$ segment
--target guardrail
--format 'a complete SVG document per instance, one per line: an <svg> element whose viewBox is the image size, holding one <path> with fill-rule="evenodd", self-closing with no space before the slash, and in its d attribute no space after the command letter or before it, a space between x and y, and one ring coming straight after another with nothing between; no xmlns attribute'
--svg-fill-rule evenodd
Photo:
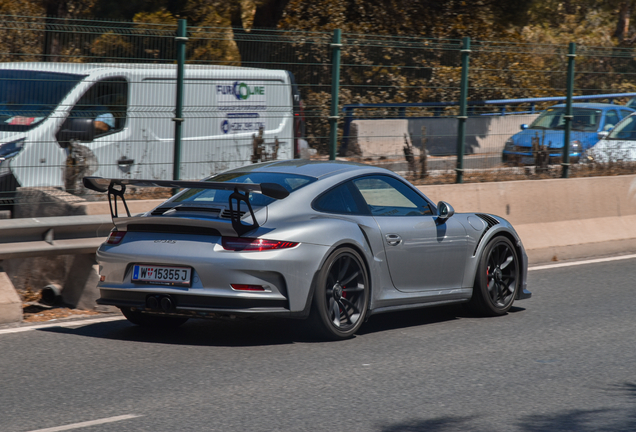
<svg viewBox="0 0 636 432"><path fill-rule="evenodd" d="M85 216L50 217L38 218L12 219L0 221L0 260L67 254L85 254L94 253L100 244L105 240L113 226L110 215L95 215Z"/></svg>

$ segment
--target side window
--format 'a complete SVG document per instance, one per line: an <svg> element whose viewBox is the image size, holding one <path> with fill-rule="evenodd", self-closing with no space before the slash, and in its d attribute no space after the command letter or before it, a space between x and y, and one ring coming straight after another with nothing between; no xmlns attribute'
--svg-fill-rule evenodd
<svg viewBox="0 0 636 432"><path fill-rule="evenodd" d="M371 210L372 215L377 216L411 216L432 215L432 211L427 201L407 185L397 179L387 176L370 176L358 178L353 181Z"/></svg>
<svg viewBox="0 0 636 432"><path fill-rule="evenodd" d="M345 183L334 188L320 195L313 203L312 207L316 210L321 212L341 214L369 215L368 210L364 207L363 203L359 202L359 197L354 196L351 190L352 185L349 183Z"/></svg>
<svg viewBox="0 0 636 432"><path fill-rule="evenodd" d="M126 80L122 78L110 78L95 83L80 99L70 113L69 118L89 118L94 121L96 132L96 137L123 129L126 123L128 87Z"/></svg>
<svg viewBox="0 0 636 432"><path fill-rule="evenodd" d="M606 131L610 130L612 128L618 123L619 119L618 113L614 110L610 110L606 112L605 123L604 127L603 125L603 130Z"/></svg>
<svg viewBox="0 0 636 432"><path fill-rule="evenodd" d="M630 111L622 109L620 110L621 116L622 118L626 117L633 113L633 111Z"/></svg>

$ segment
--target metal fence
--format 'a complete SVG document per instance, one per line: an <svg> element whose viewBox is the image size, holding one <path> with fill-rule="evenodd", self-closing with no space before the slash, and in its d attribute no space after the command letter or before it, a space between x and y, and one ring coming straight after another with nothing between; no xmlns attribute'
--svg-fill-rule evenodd
<svg viewBox="0 0 636 432"><path fill-rule="evenodd" d="M46 187L91 198L79 184L82 175L196 179L229 168L274 158L310 157L323 159L339 157L385 166L420 182L434 183L512 179L633 172L627 157L604 160L607 164L579 164L585 145L572 125L578 115L572 97L622 93L611 97L618 120L632 110L625 107L634 88L636 50L616 47L559 46L473 40L444 40L415 37L253 29L249 32L232 28L188 27L185 21L168 24L3 16L0 27L0 127L2 135L0 175L0 191L5 208L15 201L15 187ZM505 157L504 148L520 150L509 139L554 102L549 97L566 98L560 117L561 131L548 140L536 133L525 156ZM605 113L597 110L589 113L588 136L604 130Z"/></svg>

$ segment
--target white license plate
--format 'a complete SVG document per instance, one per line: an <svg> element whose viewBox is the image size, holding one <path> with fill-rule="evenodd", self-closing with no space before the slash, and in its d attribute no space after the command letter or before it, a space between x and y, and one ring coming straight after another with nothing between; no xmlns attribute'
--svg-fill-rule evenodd
<svg viewBox="0 0 636 432"><path fill-rule="evenodd" d="M150 283L166 285L181 286L191 286L191 273L192 269L188 267L162 266L143 265L134 265L132 278L132 282Z"/></svg>

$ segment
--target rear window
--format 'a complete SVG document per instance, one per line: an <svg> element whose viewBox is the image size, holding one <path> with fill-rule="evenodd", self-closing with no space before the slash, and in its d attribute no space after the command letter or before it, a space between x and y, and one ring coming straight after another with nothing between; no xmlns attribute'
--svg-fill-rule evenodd
<svg viewBox="0 0 636 432"><path fill-rule="evenodd" d="M313 177L290 174L277 173L249 172L233 172L229 173L223 173L206 179L206 181L219 182L246 183L260 184L261 183L273 183L281 185L291 193L317 180ZM194 202L200 204L219 204L217 203L227 204L232 191L227 190L205 189L190 189L183 194L176 198L173 202ZM276 199L258 193L250 192L249 197L251 205L255 207L268 205Z"/></svg>

